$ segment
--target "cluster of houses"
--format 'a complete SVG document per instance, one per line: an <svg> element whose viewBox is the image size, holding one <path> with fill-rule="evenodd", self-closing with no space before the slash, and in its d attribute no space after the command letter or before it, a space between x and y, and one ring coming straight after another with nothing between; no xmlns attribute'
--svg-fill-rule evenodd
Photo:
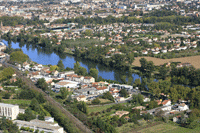
<svg viewBox="0 0 200 133"><path fill-rule="evenodd" d="M95 82L95 78L88 76L83 76L75 74L74 71L59 72L56 70L52 71L51 72L49 67L44 67L40 64L33 64L26 62L25 61L22 65L18 64L16 64L19 70L26 71L28 71L27 76L29 78L34 82L36 83L38 79L44 78L47 84L48 83L51 87L51 89L55 92L59 92L60 88L64 87L70 91L74 92L73 93L72 97L77 99L79 101L89 101L101 95L106 92L108 92L115 98L117 102L127 100L126 98L120 96L120 93L119 93L121 89L126 89L130 95L129 99L130 98L132 94L137 94L138 90L137 89L133 89L133 86L129 85L121 84L112 84L105 82Z"/></svg>

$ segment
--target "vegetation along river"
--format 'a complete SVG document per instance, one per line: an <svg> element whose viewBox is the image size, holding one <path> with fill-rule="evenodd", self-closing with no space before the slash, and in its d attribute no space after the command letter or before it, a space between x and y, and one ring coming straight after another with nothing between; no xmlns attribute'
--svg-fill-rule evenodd
<svg viewBox="0 0 200 133"><path fill-rule="evenodd" d="M92 61L85 60L76 58L74 56L68 55L65 57L60 57L56 54L54 52L52 53L47 53L38 48L33 48L31 45L29 46L26 45L20 46L18 42L17 43L11 42L11 47L15 49L19 48L22 49L23 52L28 55L31 60L38 63L39 64L46 65L50 64L53 65L57 65L58 61L61 60L62 60L65 67L73 68L74 67L74 63L77 61L82 65L80 66L85 67L88 72L90 68L94 68L98 69L99 73L99 77L100 76L105 79L110 80L115 80L122 83L122 81L126 76L126 82L131 75L133 79L133 81L138 78L140 78L140 76L136 74L124 71L122 71L107 67L103 65L96 63ZM8 47L8 42L4 40L1 40L7 45Z"/></svg>

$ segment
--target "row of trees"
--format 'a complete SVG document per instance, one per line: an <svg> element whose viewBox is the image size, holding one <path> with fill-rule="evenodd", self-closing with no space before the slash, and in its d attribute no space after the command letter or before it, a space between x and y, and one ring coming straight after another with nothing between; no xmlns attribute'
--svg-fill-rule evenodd
<svg viewBox="0 0 200 133"><path fill-rule="evenodd" d="M126 23L151 23L164 22L168 22L172 24L181 25L187 23L198 23L200 22L200 18L199 17L195 17L189 16L191 17L179 16L172 15L170 16L159 16L153 15L149 17L135 18L137 17L127 16L123 16L119 18L113 17L114 16L109 16L105 18L96 17L94 18L90 18L78 17L70 19L65 19L63 18L55 21L52 23L59 23L61 24L66 23L64 24L71 23L88 24L102 24L117 23L121 22Z"/></svg>

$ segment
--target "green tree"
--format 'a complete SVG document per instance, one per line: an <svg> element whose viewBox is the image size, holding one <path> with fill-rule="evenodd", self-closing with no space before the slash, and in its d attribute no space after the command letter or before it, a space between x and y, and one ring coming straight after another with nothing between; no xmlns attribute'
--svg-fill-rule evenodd
<svg viewBox="0 0 200 133"><path fill-rule="evenodd" d="M121 89L121 91L119 92L121 96L127 98L128 97L128 93L126 89Z"/></svg>
<svg viewBox="0 0 200 133"><path fill-rule="evenodd" d="M133 84L134 87L140 87L141 83L140 79L138 78L137 80L136 78Z"/></svg>
<svg viewBox="0 0 200 133"><path fill-rule="evenodd" d="M164 79L162 80L166 79L167 75L168 71L169 73L169 68L164 65L161 67L160 67L159 72L161 79Z"/></svg>
<svg viewBox="0 0 200 133"><path fill-rule="evenodd" d="M40 80L39 78L36 84L36 86L40 88L44 91L46 91L48 89L48 85L45 80L46 79L42 78Z"/></svg>
<svg viewBox="0 0 200 133"><path fill-rule="evenodd" d="M28 60L28 56L27 55L22 52L24 51L15 51L11 53L10 56L10 61L21 63L26 62Z"/></svg>
<svg viewBox="0 0 200 133"><path fill-rule="evenodd" d="M62 60L59 60L58 64L56 65L58 66L60 71L64 70L65 68Z"/></svg>
<svg viewBox="0 0 200 133"><path fill-rule="evenodd" d="M7 119L4 117L0 119L0 130L4 130L5 132L14 133L19 133L19 131L18 127L16 123L14 124L11 120Z"/></svg>
<svg viewBox="0 0 200 133"><path fill-rule="evenodd" d="M3 69L3 70L0 74L0 80L6 80L12 78L12 76L15 72L15 70L11 67L10 67Z"/></svg>
<svg viewBox="0 0 200 133"><path fill-rule="evenodd" d="M95 68L91 68L89 71L89 75L95 78L96 81L98 78L98 70Z"/></svg>
<svg viewBox="0 0 200 133"><path fill-rule="evenodd" d="M31 102L30 107L31 109L37 112L40 112L40 106L36 98L33 98Z"/></svg>
<svg viewBox="0 0 200 133"><path fill-rule="evenodd" d="M103 93L103 94L102 98L105 99L106 99L110 100L114 102L114 98L111 94L110 92L107 92Z"/></svg>
<svg viewBox="0 0 200 133"><path fill-rule="evenodd" d="M88 109L87 104L83 101L81 101L77 106L79 110L86 114L88 113Z"/></svg>
<svg viewBox="0 0 200 133"><path fill-rule="evenodd" d="M39 93L36 97L37 101L41 104L41 103L45 103L46 101L46 100L43 94L41 93Z"/></svg>
<svg viewBox="0 0 200 133"><path fill-rule="evenodd" d="M62 99L66 99L67 95L69 95L68 89L64 87L61 87L60 90Z"/></svg>
<svg viewBox="0 0 200 133"><path fill-rule="evenodd" d="M56 65L52 65L54 66L50 66L50 71L58 70L59 67Z"/></svg>
<svg viewBox="0 0 200 133"><path fill-rule="evenodd" d="M136 104L137 105L142 105L143 103L143 99L144 99L142 95L140 94L136 95L132 95L132 101L131 102Z"/></svg>
<svg viewBox="0 0 200 133"><path fill-rule="evenodd" d="M92 104L100 104L102 102L98 99L100 98L95 98L97 99L92 100Z"/></svg>

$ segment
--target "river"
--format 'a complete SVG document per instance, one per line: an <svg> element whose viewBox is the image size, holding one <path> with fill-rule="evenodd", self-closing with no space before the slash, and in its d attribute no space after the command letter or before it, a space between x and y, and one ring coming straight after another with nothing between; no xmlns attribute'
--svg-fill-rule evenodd
<svg viewBox="0 0 200 133"><path fill-rule="evenodd" d="M99 77L100 76L105 79L115 80L121 82L120 76L121 77L122 75L126 75L126 80L128 80L128 76L132 75L133 79L133 81L138 78L140 78L140 76L136 74L131 74L127 72L121 71L111 68L105 66L91 61L81 59L77 59L73 56L67 55L66 58L62 59L57 55L54 53L47 54L38 50L37 48L33 48L30 46L25 45L21 47L20 48L19 43L17 43L11 42L11 47L15 49L19 48L22 49L23 52L28 55L31 60L38 63L39 64L46 65L50 64L53 65L57 65L58 61L61 60L62 60L65 67L73 68L76 61L80 61L79 62L83 68L84 66L88 72L90 68L94 68L98 69L99 73ZM4 40L1 40L7 45L8 47L8 42Z"/></svg>

